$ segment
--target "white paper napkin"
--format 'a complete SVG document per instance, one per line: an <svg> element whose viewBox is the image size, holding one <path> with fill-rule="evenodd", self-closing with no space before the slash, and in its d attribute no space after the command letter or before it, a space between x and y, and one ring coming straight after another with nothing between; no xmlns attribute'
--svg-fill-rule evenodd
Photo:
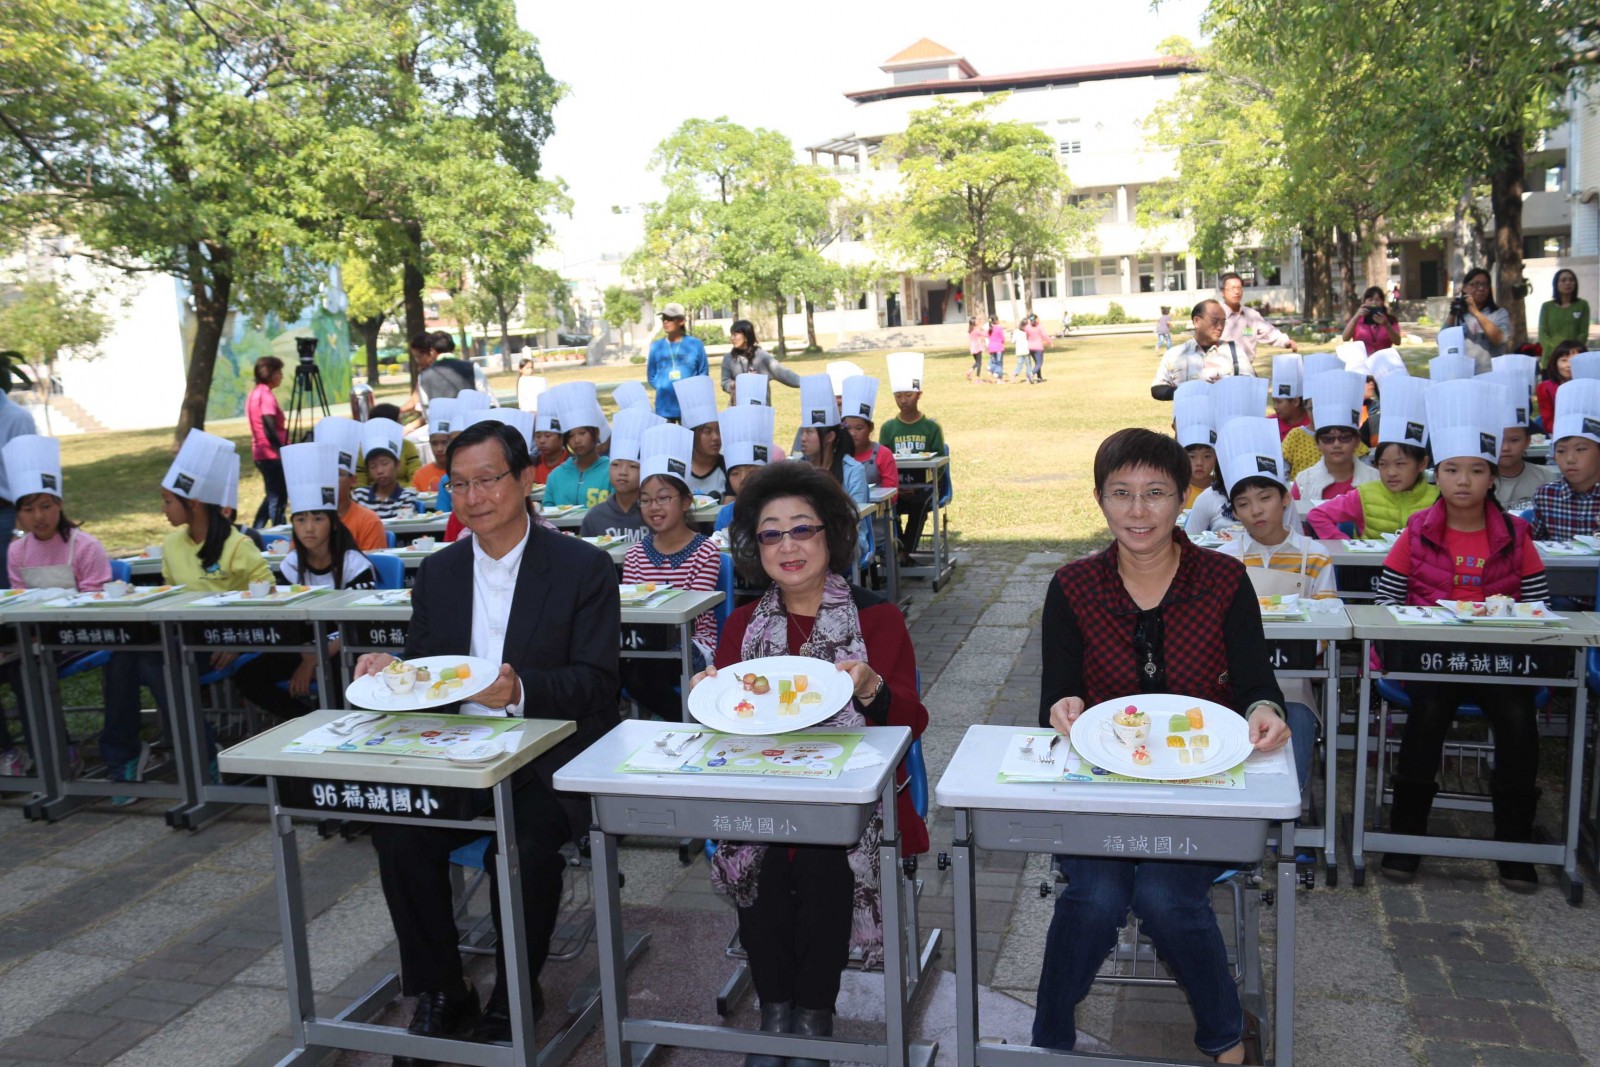
<svg viewBox="0 0 1600 1067"><path fill-rule="evenodd" d="M884 754L866 741L861 741L856 747L844 766L842 770L850 771L882 765L887 761Z"/></svg>
<svg viewBox="0 0 1600 1067"><path fill-rule="evenodd" d="M1254 749L1243 765L1246 774L1287 774L1292 761L1284 758L1280 754L1282 750L1266 753Z"/></svg>

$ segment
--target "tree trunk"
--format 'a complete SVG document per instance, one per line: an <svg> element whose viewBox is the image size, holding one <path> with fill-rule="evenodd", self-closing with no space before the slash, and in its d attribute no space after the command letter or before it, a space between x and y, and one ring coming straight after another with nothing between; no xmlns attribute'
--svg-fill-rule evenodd
<svg viewBox="0 0 1600 1067"><path fill-rule="evenodd" d="M1379 286L1384 292L1384 301L1388 303L1389 285L1389 242L1387 230L1387 220L1380 216L1370 226L1371 246L1366 257L1366 278L1368 286Z"/></svg>
<svg viewBox="0 0 1600 1067"><path fill-rule="evenodd" d="M973 283L967 291L968 299L969 315L975 318L980 326L986 328L990 312L990 289L991 275L981 269L972 273L970 278Z"/></svg>
<svg viewBox="0 0 1600 1067"><path fill-rule="evenodd" d="M191 429L203 429L215 364L228 313L231 294L231 277L224 265L232 256L225 251L213 252L211 263L203 279L206 285L191 287L191 297L195 306L196 328L190 351L184 394L174 434L174 448L180 446Z"/></svg>
<svg viewBox="0 0 1600 1067"><path fill-rule="evenodd" d="M423 255L421 225L413 222L405 225L404 230L408 246L402 269L402 283L405 330L408 352L410 339L426 329L426 313L424 303L424 292L425 280L421 267ZM410 366L410 382L415 385L417 369L414 364Z"/></svg>
<svg viewBox="0 0 1600 1067"><path fill-rule="evenodd" d="M1502 137L1496 147L1500 165L1491 173L1491 198L1495 227L1495 248L1496 301L1509 312L1511 329L1507 344L1510 351L1528 342L1523 271L1523 229L1522 225L1525 164L1521 131L1512 131Z"/></svg>
<svg viewBox="0 0 1600 1067"><path fill-rule="evenodd" d="M379 359L378 340L381 326L386 316L380 314L372 318L356 322L355 326L360 332L366 354L368 384L375 390L378 385L381 371Z"/></svg>
<svg viewBox="0 0 1600 1067"><path fill-rule="evenodd" d="M1037 277L1037 262L1030 259L1027 266L1024 295L1025 299L1025 307L1027 314L1031 316L1034 312L1034 295Z"/></svg>
<svg viewBox="0 0 1600 1067"><path fill-rule="evenodd" d="M1307 234L1302 245L1304 283L1305 317L1313 322L1332 318L1331 265L1326 234Z"/></svg>
<svg viewBox="0 0 1600 1067"><path fill-rule="evenodd" d="M815 308L813 299L807 298L805 302L805 314L808 351L821 349L816 337L815 324ZM836 339L836 348L839 343Z"/></svg>
<svg viewBox="0 0 1600 1067"><path fill-rule="evenodd" d="M1482 224L1470 177L1465 181L1462 192L1455 203L1452 220L1452 245L1449 265L1450 285L1447 291L1455 296L1461 280L1469 270L1484 264L1484 251L1481 233Z"/></svg>
<svg viewBox="0 0 1600 1067"><path fill-rule="evenodd" d="M1355 234L1343 227L1339 227L1336 239L1341 276L1340 283L1341 310L1334 318L1353 314L1359 303L1355 279L1355 268L1357 245Z"/></svg>
<svg viewBox="0 0 1600 1067"><path fill-rule="evenodd" d="M775 293L776 324L776 342L773 350L775 354L782 356L787 354L784 337L784 323L785 297L780 293Z"/></svg>

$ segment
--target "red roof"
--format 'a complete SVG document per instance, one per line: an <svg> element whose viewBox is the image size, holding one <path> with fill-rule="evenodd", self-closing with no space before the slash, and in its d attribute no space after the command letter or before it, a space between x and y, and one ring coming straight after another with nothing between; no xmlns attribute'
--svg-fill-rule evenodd
<svg viewBox="0 0 1600 1067"><path fill-rule="evenodd" d="M956 92L989 92L1020 88L1162 74L1191 73L1199 70L1193 56L1155 58L1075 67L886 86L844 93L846 97L857 103L865 103L888 99Z"/></svg>

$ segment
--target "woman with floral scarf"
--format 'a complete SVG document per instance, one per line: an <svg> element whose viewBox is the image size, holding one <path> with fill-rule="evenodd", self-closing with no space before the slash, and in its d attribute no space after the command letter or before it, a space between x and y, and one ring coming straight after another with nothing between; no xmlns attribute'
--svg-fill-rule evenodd
<svg viewBox="0 0 1600 1067"><path fill-rule="evenodd" d="M847 729L870 725L904 725L920 736L929 718L917 692L915 653L902 615L895 605L846 581L838 571L850 565L858 518L853 502L828 472L802 463L776 463L751 476L738 496L729 533L734 558L747 579L772 582L760 600L735 610L725 624L715 661L719 669L752 658L782 655L808 656L831 662L851 676L855 693L850 703L822 725ZM712 884L738 906L740 936L760 1003L763 1031L830 1037L841 974L855 947L872 963L883 954L878 853L883 823L877 814L853 848L719 842L712 866ZM902 791L896 813L906 854L928 850L927 829ZM816 1060L750 1055L745 1067L822 1064Z"/></svg>

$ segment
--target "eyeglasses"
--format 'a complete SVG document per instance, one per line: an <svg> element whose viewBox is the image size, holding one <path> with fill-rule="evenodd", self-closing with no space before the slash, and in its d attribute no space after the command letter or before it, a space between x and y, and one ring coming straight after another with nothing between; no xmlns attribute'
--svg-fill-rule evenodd
<svg viewBox="0 0 1600 1067"><path fill-rule="evenodd" d="M640 508L649 507L667 508L682 500L681 494L671 493L665 493L654 496L640 498Z"/></svg>
<svg viewBox="0 0 1600 1067"><path fill-rule="evenodd" d="M796 542L808 541L825 528L821 524L800 524L788 530L764 529L755 534L757 541L764 546L776 546L787 536Z"/></svg>
<svg viewBox="0 0 1600 1067"><path fill-rule="evenodd" d="M1352 432L1345 431L1343 432L1329 432L1316 434L1317 443L1341 444L1353 443L1358 435Z"/></svg>
<svg viewBox="0 0 1600 1067"><path fill-rule="evenodd" d="M1126 490L1116 489L1102 494L1101 499L1103 504L1116 510L1128 510L1134 507L1135 501L1143 502L1147 507L1158 508L1167 504L1178 497L1175 492L1162 489L1152 489L1142 493L1134 493Z"/></svg>
<svg viewBox="0 0 1600 1067"><path fill-rule="evenodd" d="M452 481L450 486L452 493L458 493L463 496L475 490L480 494L486 494L491 492L499 481L513 472L509 469L496 475L479 477L474 479L457 482Z"/></svg>

